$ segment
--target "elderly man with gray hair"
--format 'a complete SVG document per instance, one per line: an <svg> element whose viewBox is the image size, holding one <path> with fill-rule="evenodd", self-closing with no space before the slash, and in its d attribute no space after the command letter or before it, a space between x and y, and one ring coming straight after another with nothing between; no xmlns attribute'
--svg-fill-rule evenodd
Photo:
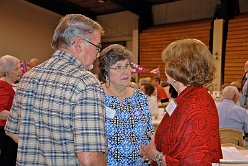
<svg viewBox="0 0 248 166"><path fill-rule="evenodd" d="M222 92L223 101L219 103L217 103L217 107L219 118L220 128L229 128L237 130L243 132L247 135L248 131L248 115L245 109L236 104L237 100L239 96L239 92L237 88L234 86L228 86L224 88Z"/></svg>
<svg viewBox="0 0 248 166"><path fill-rule="evenodd" d="M102 166L106 165L105 151L107 152L107 145L104 128L105 118L104 93L99 81L93 74L87 70L92 69L94 60L99 57L99 53L101 49L101 36L103 32L101 25L87 17L80 14L70 14L63 17L60 21L54 32L52 42L52 46L55 51L50 59L33 68L23 76L18 85L16 93L9 117L5 128L6 134L16 141L18 145L17 160L16 165L22 165L29 166L38 165L69 166L87 165Z"/></svg>

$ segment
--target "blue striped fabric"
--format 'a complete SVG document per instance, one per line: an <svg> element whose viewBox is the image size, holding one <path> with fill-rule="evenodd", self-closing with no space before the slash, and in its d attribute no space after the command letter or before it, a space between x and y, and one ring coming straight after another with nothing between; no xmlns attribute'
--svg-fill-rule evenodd
<svg viewBox="0 0 248 166"><path fill-rule="evenodd" d="M51 58L24 75L18 86L10 116L9 116L5 130L15 134L19 134L17 165L64 165L68 166L79 165L76 156L76 152L99 151L106 152L106 141L104 131L104 126L105 112L103 90L95 76L89 72L85 70L78 60L65 52L60 51L56 51Z"/></svg>

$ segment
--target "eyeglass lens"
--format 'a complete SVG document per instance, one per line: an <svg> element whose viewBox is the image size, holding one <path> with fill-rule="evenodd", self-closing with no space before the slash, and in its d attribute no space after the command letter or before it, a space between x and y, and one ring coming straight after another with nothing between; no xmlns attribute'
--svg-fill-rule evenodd
<svg viewBox="0 0 248 166"><path fill-rule="evenodd" d="M130 64L128 64L124 66L117 66L113 68L109 68L112 69L113 69L119 72L124 71L122 70L127 70L131 69L131 68Z"/></svg>

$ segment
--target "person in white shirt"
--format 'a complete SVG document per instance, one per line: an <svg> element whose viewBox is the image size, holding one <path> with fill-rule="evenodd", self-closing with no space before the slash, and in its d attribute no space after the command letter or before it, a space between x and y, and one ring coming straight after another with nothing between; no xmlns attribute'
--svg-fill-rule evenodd
<svg viewBox="0 0 248 166"><path fill-rule="evenodd" d="M237 88L234 86L228 86L224 88L222 92L222 96L223 100L216 105L218 111L220 128L229 128L237 130L243 132L247 135L248 131L248 115L245 109L235 103L237 102L239 96L239 92Z"/></svg>
<svg viewBox="0 0 248 166"><path fill-rule="evenodd" d="M154 116L158 116L159 114L159 110L156 96L152 95L154 93L155 89L155 87L149 83L142 83L140 89L146 94L148 101L148 103L151 115Z"/></svg>

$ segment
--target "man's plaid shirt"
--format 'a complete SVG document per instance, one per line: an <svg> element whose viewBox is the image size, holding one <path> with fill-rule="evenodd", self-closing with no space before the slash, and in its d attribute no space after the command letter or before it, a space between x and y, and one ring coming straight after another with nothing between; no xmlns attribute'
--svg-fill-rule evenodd
<svg viewBox="0 0 248 166"><path fill-rule="evenodd" d="M97 151L106 152L106 141L104 131L104 126L105 112L103 91L96 77L92 74L84 69L78 60L65 52L60 51L56 51L51 58L37 67L33 68L30 72L26 73L18 85L10 115L7 122L5 130L15 134L19 134L17 165L51 165L58 166L63 165L68 166L79 165L76 156L76 152L82 152Z"/></svg>

